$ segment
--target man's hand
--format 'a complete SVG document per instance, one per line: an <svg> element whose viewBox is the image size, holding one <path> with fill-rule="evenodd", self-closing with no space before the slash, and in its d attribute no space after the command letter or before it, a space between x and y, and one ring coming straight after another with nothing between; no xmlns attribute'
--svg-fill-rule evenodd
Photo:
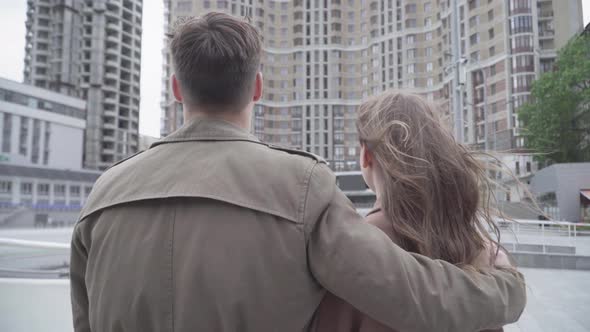
<svg viewBox="0 0 590 332"><path fill-rule="evenodd" d="M498 250L494 249L491 255L495 255L494 266L498 267L509 268L514 268L514 266L510 260L510 259L507 253L502 249Z"/></svg>

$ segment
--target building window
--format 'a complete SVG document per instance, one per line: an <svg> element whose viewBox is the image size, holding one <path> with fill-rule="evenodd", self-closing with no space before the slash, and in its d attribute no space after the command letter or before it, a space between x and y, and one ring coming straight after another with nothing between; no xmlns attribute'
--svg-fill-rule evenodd
<svg viewBox="0 0 590 332"><path fill-rule="evenodd" d="M12 192L12 182L10 181L0 181L0 193L11 194Z"/></svg>
<svg viewBox="0 0 590 332"><path fill-rule="evenodd" d="M27 144L29 128L29 118L25 117L21 117L21 124L19 142L19 154L26 156L27 154L27 148L28 144Z"/></svg>
<svg viewBox="0 0 590 332"><path fill-rule="evenodd" d="M415 42L415 35L408 35L406 38L407 45L408 44L414 44Z"/></svg>
<svg viewBox="0 0 590 332"><path fill-rule="evenodd" d="M21 195L32 195L33 184L31 183L27 183L23 182L22 184L21 182Z"/></svg>
<svg viewBox="0 0 590 332"><path fill-rule="evenodd" d="M49 195L49 191L50 185L48 184L38 184L37 187L37 194L41 196L47 196Z"/></svg>
<svg viewBox="0 0 590 332"><path fill-rule="evenodd" d="M428 63L427 63L426 67L426 71L428 72L432 72L433 68L433 64L434 63L430 62Z"/></svg>
<svg viewBox="0 0 590 332"><path fill-rule="evenodd" d="M497 110L498 103L492 103L491 107L492 109L492 114L493 114L497 113L498 109Z"/></svg>
<svg viewBox="0 0 590 332"><path fill-rule="evenodd" d="M416 13L417 7L417 5L415 4L409 4L407 5L406 6L406 13Z"/></svg>
<svg viewBox="0 0 590 332"><path fill-rule="evenodd" d="M495 55L495 46L493 46L489 48L489 55L490 57Z"/></svg>
<svg viewBox="0 0 590 332"><path fill-rule="evenodd" d="M510 21L510 30L512 34L517 33L532 32L532 17L530 16L519 16L512 18Z"/></svg>
<svg viewBox="0 0 590 332"><path fill-rule="evenodd" d="M43 163L44 165L48 165L49 159L49 150L51 135L51 124L50 122L46 122L45 131L44 147L43 156Z"/></svg>
<svg viewBox="0 0 590 332"><path fill-rule="evenodd" d="M492 21L494 18L494 13L493 9L491 10L489 10L488 13L488 21Z"/></svg>
<svg viewBox="0 0 590 332"><path fill-rule="evenodd" d="M469 10L473 10L479 7L480 5L480 1L478 0L472 0L468 1L469 3Z"/></svg>
<svg viewBox="0 0 590 332"><path fill-rule="evenodd" d="M65 185L54 185L54 195L60 197L66 196L65 195L66 189Z"/></svg>
<svg viewBox="0 0 590 332"><path fill-rule="evenodd" d="M12 125L12 115L7 113L4 113L3 125L2 146L2 152L6 153L10 153L11 151L11 147Z"/></svg>
<svg viewBox="0 0 590 332"><path fill-rule="evenodd" d="M406 28L415 28L416 26L416 19L407 19L406 22Z"/></svg>
<svg viewBox="0 0 590 332"><path fill-rule="evenodd" d="M469 27L472 28L477 27L475 26L479 25L479 17L477 14L469 19Z"/></svg>
<svg viewBox="0 0 590 332"><path fill-rule="evenodd" d="M479 34L477 33L475 33L470 36L470 45L472 46L479 43L480 39L479 38Z"/></svg>
<svg viewBox="0 0 590 332"><path fill-rule="evenodd" d="M510 8L511 14L520 13L530 13L531 11L532 5L531 0L510 0Z"/></svg>
<svg viewBox="0 0 590 332"><path fill-rule="evenodd" d="M175 9L179 12L191 12L192 10L192 1L180 1L177 4L177 8Z"/></svg>
<svg viewBox="0 0 590 332"><path fill-rule="evenodd" d="M407 52L407 57L408 59L412 59L415 58L416 54L416 49L408 49Z"/></svg>
<svg viewBox="0 0 590 332"><path fill-rule="evenodd" d="M411 64L407 66L407 73L409 74L413 74L415 71L415 64Z"/></svg>
<svg viewBox="0 0 590 332"><path fill-rule="evenodd" d="M70 186L70 196L73 197L80 197L80 186Z"/></svg>
<svg viewBox="0 0 590 332"><path fill-rule="evenodd" d="M41 121L37 119L33 119L33 126L32 147L31 162L35 164L39 162L40 151L41 129Z"/></svg>
<svg viewBox="0 0 590 332"><path fill-rule="evenodd" d="M433 52L433 51L432 47L427 47L426 50L426 56L428 57L432 56Z"/></svg>

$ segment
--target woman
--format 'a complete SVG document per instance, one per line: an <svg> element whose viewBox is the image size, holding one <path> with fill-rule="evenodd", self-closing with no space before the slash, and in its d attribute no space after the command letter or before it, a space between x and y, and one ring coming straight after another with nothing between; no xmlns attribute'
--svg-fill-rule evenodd
<svg viewBox="0 0 590 332"><path fill-rule="evenodd" d="M488 226L499 236L499 231L492 218L488 204L490 195L488 179L485 170L470 151L456 142L437 117L435 108L419 96L393 92L386 92L363 103L359 108L357 127L361 145L360 162L363 176L368 186L376 193L377 199L374 209L367 215L367 221L381 229L395 242L406 250L450 262L465 269L484 270L491 267L497 253L497 244L488 233ZM357 310L343 300L329 293L319 307L314 324L316 331L392 331L386 327Z"/></svg>

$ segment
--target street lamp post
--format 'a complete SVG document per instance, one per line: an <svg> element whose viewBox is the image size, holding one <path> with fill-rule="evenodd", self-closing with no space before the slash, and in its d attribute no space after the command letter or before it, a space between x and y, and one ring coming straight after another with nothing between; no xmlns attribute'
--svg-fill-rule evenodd
<svg viewBox="0 0 590 332"><path fill-rule="evenodd" d="M482 74L483 91L484 105L484 149L486 153L489 151L488 128L488 117L487 96L486 71L484 67L481 67L480 70ZM495 147L495 142L494 145Z"/></svg>
<svg viewBox="0 0 590 332"><path fill-rule="evenodd" d="M453 104L454 121L456 140L460 143L464 143L464 131L463 114L462 91L460 83L460 49L459 42L460 38L459 33L459 19L458 0L452 0L451 3L452 8L451 33L452 53L454 66L454 78L452 82L453 93L452 106Z"/></svg>

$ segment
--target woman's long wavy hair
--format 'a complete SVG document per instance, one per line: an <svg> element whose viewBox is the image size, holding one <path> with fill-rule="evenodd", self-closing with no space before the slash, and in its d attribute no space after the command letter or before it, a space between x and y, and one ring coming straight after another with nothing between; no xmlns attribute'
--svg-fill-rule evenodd
<svg viewBox="0 0 590 332"><path fill-rule="evenodd" d="M478 268L473 265L477 257L493 243L498 245L500 232L495 222L489 200L493 195L491 182L483 163L476 158L476 154L463 145L457 143L438 115L437 108L419 96L391 91L369 99L359 107L357 127L361 144L368 148L383 174L383 191L380 198L382 209L391 222L398 244L407 250L437 259L441 259L460 266Z"/></svg>

